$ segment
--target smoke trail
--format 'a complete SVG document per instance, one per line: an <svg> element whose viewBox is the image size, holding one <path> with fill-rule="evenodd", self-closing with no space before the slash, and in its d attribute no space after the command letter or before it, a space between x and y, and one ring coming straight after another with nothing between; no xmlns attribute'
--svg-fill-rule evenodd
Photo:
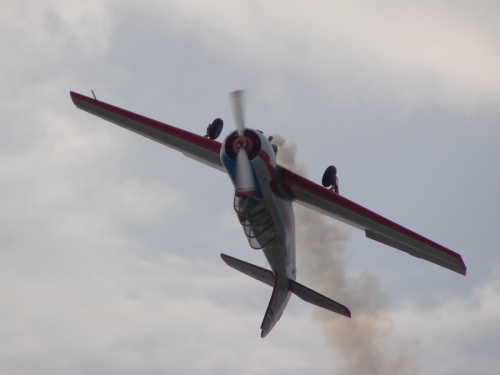
<svg viewBox="0 0 500 375"><path fill-rule="evenodd" d="M321 324L327 342L334 350L335 365L339 374L346 375L405 375L418 373L416 362L418 355L418 341L399 342L397 348L390 345L390 332L392 321L383 311L387 299L380 290L378 279L372 274L366 271L356 278L350 278L346 274L345 246L350 237L350 229L323 215L304 207L295 205L294 209L296 218L297 248L300 263L299 276L303 274L310 287L317 290L349 307L353 316L350 320L322 309L314 309L314 318ZM296 145L286 142L282 136L275 134L273 142L278 145L278 162L283 166L306 177L308 173L303 165L297 163L295 157L297 149Z"/></svg>

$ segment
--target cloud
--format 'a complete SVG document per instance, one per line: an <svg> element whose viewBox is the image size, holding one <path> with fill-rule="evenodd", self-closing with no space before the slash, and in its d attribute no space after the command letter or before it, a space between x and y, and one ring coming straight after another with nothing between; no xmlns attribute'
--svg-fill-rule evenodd
<svg viewBox="0 0 500 375"><path fill-rule="evenodd" d="M475 372L487 375L496 373L500 365L500 361L496 355L500 346L500 279L498 270L494 271L484 283L473 288L472 293L465 295L443 295L436 306L426 308L419 306L413 301L407 300L394 310L391 315L400 334L413 336L418 335L426 338L426 344L423 349L422 360L426 362L426 374L468 374Z"/></svg>
<svg viewBox="0 0 500 375"><path fill-rule="evenodd" d="M330 92L335 98L345 104L359 97L359 87L371 96L364 104L383 102L384 98L377 98L374 90L389 93L397 89L404 92L403 96L389 97L393 104L412 110L424 105L450 106L459 111L468 111L486 101L497 100L500 95L500 74L496 68L500 60L498 30L494 14L499 9L496 4L486 2L470 4L413 2L401 4L317 2L309 3L294 2L286 5L278 2L249 2L245 3L223 2L174 2L149 8L169 14L175 13L185 21L177 26L183 30L205 29L201 36L207 52L249 67L258 65L270 79L272 74L281 76L291 74ZM335 86L327 90L325 81Z"/></svg>
<svg viewBox="0 0 500 375"><path fill-rule="evenodd" d="M69 1L62 3L58 1L31 2L25 1L10 1L2 4L2 24L3 46L12 52L8 59L4 59L10 71L22 68L29 68L33 66L33 58L36 58L37 69L43 69L43 65L59 63L69 51L77 50L86 58L96 57L108 51L110 36L114 26L111 15L105 1L93 1L91 6L79 1Z"/></svg>
<svg viewBox="0 0 500 375"><path fill-rule="evenodd" d="M262 254L249 250L231 207L230 184L220 172L207 170L178 154L77 110L68 98L69 89L89 94L92 87L104 100L201 133L214 117L224 116L227 130L231 124L227 93L236 88L250 88L249 116L267 132L284 128L294 136L314 133L316 137L302 137L315 163L333 150L344 158L342 185L365 198L378 189L390 189L403 183L405 140L393 139L401 148L396 150L383 141L400 133L383 133L379 127L410 112L413 123L431 119L432 126L451 125L433 136L435 149L407 184L429 201L429 185L437 190L431 165L457 183L449 182L448 207L479 207L469 233L490 235L454 237L462 222L444 220L439 230L452 241L468 240L479 245L499 243L485 228L495 223L494 176L497 149L468 133L453 132L462 124L494 123L498 117L487 100L496 99L496 70L489 74L489 64L497 58L496 13L441 4L434 17L425 18L422 31L416 25L427 8L385 10L376 5L291 4L287 9L273 3L182 3L62 2L2 2L2 99L1 103L2 281L2 372L17 374L40 373L166 373L332 373L331 352L309 314L309 306L293 298L279 324L266 340L260 339L258 330L271 290L228 268L216 255L223 251L264 266ZM446 326L446 314L422 307L418 292L414 304L399 309L393 323L381 322L381 331L420 339L420 349L409 340L402 353L421 353L422 368L446 373L453 354L436 347L435 356L426 348L434 348L423 335L407 326L424 323L417 315L433 317ZM469 304L465 314L456 316L481 326L477 338L465 321L466 333L451 335L459 323L446 329L452 339L471 338L469 344L456 344L473 363L495 364L495 354L482 349L495 347L495 313L478 315L491 324L493 335L473 316L474 306ZM376 281L365 273L354 290L367 291L369 301L366 313L380 308ZM490 110L468 122L461 121L468 105ZM430 271L413 287L443 282ZM415 160L422 158L422 144L410 133ZM453 281L447 290L472 303ZM369 147L377 144L386 153L374 155ZM383 199L371 201L389 208L393 201ZM445 163L461 155L457 168ZM400 180L396 185L386 175L395 173ZM416 47L398 52L410 40ZM469 260L479 259L485 254L470 253ZM442 149L441 137L449 140L449 148ZM480 182L482 194L470 194ZM446 345L426 327L423 331ZM436 207L431 216L445 215L442 211ZM488 141L494 145L495 133L488 133ZM485 221L483 206L492 212ZM449 220L469 219L457 214ZM388 284L384 272L378 281ZM364 169L351 167L358 160ZM398 168L390 162L398 155ZM464 185L464 169L470 170ZM466 33L457 24L468 26Z"/></svg>

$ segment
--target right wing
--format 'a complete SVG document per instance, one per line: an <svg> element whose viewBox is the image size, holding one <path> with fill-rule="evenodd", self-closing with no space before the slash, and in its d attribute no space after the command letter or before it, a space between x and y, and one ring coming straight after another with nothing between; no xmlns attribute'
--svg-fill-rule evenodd
<svg viewBox="0 0 500 375"><path fill-rule="evenodd" d="M432 241L353 202L348 199L278 165L276 169L277 176L284 194L298 203L329 216L365 231L366 237L441 266L461 274L466 275L466 267L460 255Z"/></svg>
<svg viewBox="0 0 500 375"><path fill-rule="evenodd" d="M97 100L74 92L70 92L71 99L78 108L153 140L179 151L191 158L222 171L225 172L220 159L220 155L221 143L210 139L160 122L134 113Z"/></svg>

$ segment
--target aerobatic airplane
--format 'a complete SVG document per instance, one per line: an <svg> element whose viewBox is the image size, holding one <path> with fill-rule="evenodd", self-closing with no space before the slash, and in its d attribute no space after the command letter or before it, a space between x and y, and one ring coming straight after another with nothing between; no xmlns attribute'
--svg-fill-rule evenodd
<svg viewBox="0 0 500 375"><path fill-rule="evenodd" d="M305 301L347 317L352 316L348 308L296 282L295 233L292 202L298 203L360 229L371 239L431 262L461 274L466 275L466 267L460 255L365 208L338 194L338 182L335 166L329 166L325 172L321 186L277 164L275 156L279 149L272 142L272 137L268 138L260 131L245 127L243 112L243 91L236 91L230 94L237 128L221 143L216 140L222 131L223 121L217 118L208 127L206 136L198 135L128 111L83 95L73 92L69 95L78 108L179 151L185 155L228 174L235 188L234 209L251 247L262 250L272 270L262 268L221 253L222 260L231 267L272 287L273 291L261 325L261 337L265 337L280 319L292 293Z"/></svg>

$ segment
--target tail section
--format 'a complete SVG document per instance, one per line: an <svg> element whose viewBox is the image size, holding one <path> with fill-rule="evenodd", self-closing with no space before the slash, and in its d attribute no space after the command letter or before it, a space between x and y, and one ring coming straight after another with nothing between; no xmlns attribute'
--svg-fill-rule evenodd
<svg viewBox="0 0 500 375"><path fill-rule="evenodd" d="M261 325L261 337L265 337L272 329L279 320L291 296L291 291L288 278L281 278L271 271L223 254L221 254L221 258L231 267L253 278L273 287L273 292Z"/></svg>
<svg viewBox="0 0 500 375"><path fill-rule="evenodd" d="M253 278L273 287L273 292L267 309L261 326L262 332L260 337L264 337L269 333L280 318L285 308L292 293L305 301L328 310L350 318L351 314L348 308L343 305L328 298L312 290L293 280L277 275L271 271L226 255L221 253L221 258L231 267Z"/></svg>

